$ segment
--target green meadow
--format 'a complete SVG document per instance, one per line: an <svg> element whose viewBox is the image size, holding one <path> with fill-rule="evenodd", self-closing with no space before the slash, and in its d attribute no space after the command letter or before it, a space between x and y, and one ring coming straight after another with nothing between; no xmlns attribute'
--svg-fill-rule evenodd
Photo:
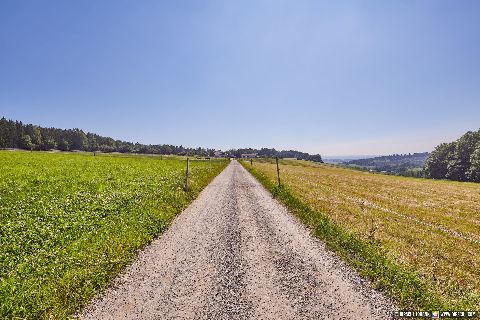
<svg viewBox="0 0 480 320"><path fill-rule="evenodd" d="M60 153L9 151L0 151L0 318L65 318L74 313L136 256L136 252L165 230L170 223L227 164L226 160L190 160L190 176L188 193L183 188L186 163L185 158L175 157L94 154L90 153Z"/></svg>

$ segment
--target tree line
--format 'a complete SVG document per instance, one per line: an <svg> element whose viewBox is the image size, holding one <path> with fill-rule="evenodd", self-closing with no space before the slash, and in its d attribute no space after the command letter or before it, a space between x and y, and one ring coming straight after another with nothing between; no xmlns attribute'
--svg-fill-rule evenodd
<svg viewBox="0 0 480 320"><path fill-rule="evenodd" d="M465 181L480 182L480 129L477 131L469 131L457 140L449 143L443 143L437 146L426 161L425 170L428 177L436 179L446 179L458 181Z"/></svg>
<svg viewBox="0 0 480 320"><path fill-rule="evenodd" d="M64 151L87 151L94 152L96 151L110 153L110 152L131 153L157 154L174 155L186 155L213 156L215 150L202 148L189 148L165 144L161 145L149 145L116 140L110 137L105 137L76 128L72 129L47 128L30 124L24 124L20 121L7 120L3 117L0 121L0 148L16 148L30 150L50 150L54 149Z"/></svg>
<svg viewBox="0 0 480 320"><path fill-rule="evenodd" d="M320 154L314 154L312 155L308 153L292 150L283 150L279 151L273 148L263 148L259 149L247 148L242 149L233 149L228 151L228 153L238 158L243 154L257 154L258 157L263 158L271 158L275 157L282 158L294 158L300 160L306 160L310 161L324 163Z"/></svg>
<svg viewBox="0 0 480 320"><path fill-rule="evenodd" d="M10 148L14 148L30 150L48 150L75 151L104 152L137 153L150 154L181 155L214 156L216 150L207 148L190 148L165 144L151 145L116 140L110 137L105 137L76 128L70 129L47 128L31 124L25 124L20 121L7 120L4 116L0 120L0 149ZM278 151L274 149L265 148L259 149L245 148L247 149L233 149L225 153L226 156L241 157L241 154L250 153L256 153L260 157L269 157L294 158L319 162L323 162L320 155L311 155L307 153L292 150L286 151Z"/></svg>

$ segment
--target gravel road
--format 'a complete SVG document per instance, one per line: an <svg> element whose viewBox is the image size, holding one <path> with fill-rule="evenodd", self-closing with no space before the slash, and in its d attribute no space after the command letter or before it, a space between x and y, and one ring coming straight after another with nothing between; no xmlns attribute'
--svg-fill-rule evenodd
<svg viewBox="0 0 480 320"><path fill-rule="evenodd" d="M308 230L282 206L235 160L213 181L185 211L176 218L170 228L160 237L144 249L139 256L112 284L104 293L95 298L79 317L86 319L389 319L393 306L387 299L372 289L320 242L311 236Z"/></svg>

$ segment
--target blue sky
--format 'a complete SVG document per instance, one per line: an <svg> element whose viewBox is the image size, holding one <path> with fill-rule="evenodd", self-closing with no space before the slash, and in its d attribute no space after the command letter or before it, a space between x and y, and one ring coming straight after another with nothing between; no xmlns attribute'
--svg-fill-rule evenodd
<svg viewBox="0 0 480 320"><path fill-rule="evenodd" d="M67 128L77 127L104 135L135 142L180 144L224 149L249 146L299 150L326 155L381 154L430 151L440 142L457 139L463 132L480 128L480 1L322 1L314 0L228 1L119 1L33 1L1 0L0 5L0 116L40 125Z"/></svg>

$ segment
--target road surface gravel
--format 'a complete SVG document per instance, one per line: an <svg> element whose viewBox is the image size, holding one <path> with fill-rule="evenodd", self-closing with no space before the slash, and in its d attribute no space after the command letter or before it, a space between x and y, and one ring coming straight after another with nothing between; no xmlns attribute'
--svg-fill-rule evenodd
<svg viewBox="0 0 480 320"><path fill-rule="evenodd" d="M79 316L83 319L390 319L393 307L389 300L373 289L337 257L326 249L323 243L313 237L308 230L267 192L262 185L235 160L206 187L196 200L176 218L168 230L139 253L138 257L103 293L99 294Z"/></svg>

